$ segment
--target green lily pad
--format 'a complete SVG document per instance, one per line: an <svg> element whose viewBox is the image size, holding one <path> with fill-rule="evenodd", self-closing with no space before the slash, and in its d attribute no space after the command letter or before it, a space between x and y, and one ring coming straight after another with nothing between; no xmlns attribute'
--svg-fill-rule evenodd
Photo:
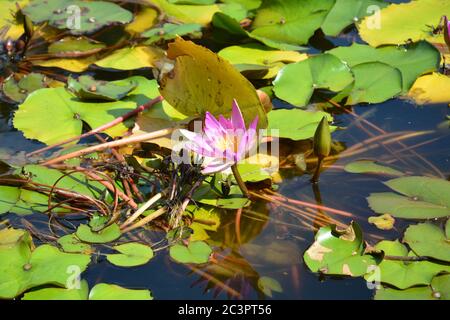
<svg viewBox="0 0 450 320"><path fill-rule="evenodd" d="M381 103L396 96L402 92L402 76L399 70L387 64L379 62L369 62L357 65L352 68L355 80L348 97L347 102L348 105L354 105L360 103Z"/></svg>
<svg viewBox="0 0 450 320"><path fill-rule="evenodd" d="M415 42L421 40L426 39L432 35L432 26L437 26L442 16L445 15L450 16L450 0L422 0L406 3L396 4L392 4L381 10L378 14L380 21L376 24L380 27L374 27L374 23L368 23L369 17L361 21L358 27L361 38L372 46L377 47L383 44L403 44L409 41Z"/></svg>
<svg viewBox="0 0 450 320"><path fill-rule="evenodd" d="M301 107L307 105L315 89L327 89L334 92L341 91L352 83L354 79L352 73L347 65L339 59L332 55L328 54L321 54L296 63L285 66L278 74L273 83L276 96L296 106Z"/></svg>
<svg viewBox="0 0 450 320"><path fill-rule="evenodd" d="M89 300L153 300L150 290L136 290L128 289L121 287L117 285L101 283L94 286L91 290L89 294Z"/></svg>
<svg viewBox="0 0 450 320"><path fill-rule="evenodd" d="M376 8L380 9L385 7L389 4L381 0L337 0L333 7L326 16L325 20L322 24L321 28L326 35L333 36L337 36L343 29L352 24L358 22L362 18L370 15L374 13L370 8Z"/></svg>
<svg viewBox="0 0 450 320"><path fill-rule="evenodd" d="M409 226L405 232L403 241L408 244L412 251L419 256L424 256L446 261L450 261L450 243L443 230L439 227L430 223L424 223L420 224Z"/></svg>
<svg viewBox="0 0 450 320"><path fill-rule="evenodd" d="M106 256L108 261L113 264L117 266L124 267L131 267L143 265L147 263L153 256L153 250L149 247L143 244L137 243L128 243L120 245L115 246L112 248L122 254L109 254Z"/></svg>
<svg viewBox="0 0 450 320"><path fill-rule="evenodd" d="M267 130L268 134L272 136L277 136L281 138L288 138L294 140L303 140L312 138L320 122L324 116L330 121L334 120L331 115L322 111L312 112L306 111L299 109L279 109L277 110L273 110L268 113L269 124ZM330 126L330 129L333 133L336 129L336 126Z"/></svg>
<svg viewBox="0 0 450 320"><path fill-rule="evenodd" d="M229 209L239 209L249 205L251 201L245 197L244 198L240 188L236 185L231 185L229 194L225 197L213 190L209 184L204 184L194 192L193 199L195 201L204 204L220 208Z"/></svg>
<svg viewBox="0 0 450 320"><path fill-rule="evenodd" d="M261 166L257 164L247 163L241 163L239 164L238 165L238 169L241 176L244 182L258 182L263 181L268 179L272 179L270 173L265 170Z"/></svg>
<svg viewBox="0 0 450 320"><path fill-rule="evenodd" d="M118 239L121 235L120 227L116 224L112 224L98 232L93 232L87 225L82 224L78 228L76 232L77 237L84 242L91 243L108 243Z"/></svg>
<svg viewBox="0 0 450 320"><path fill-rule="evenodd" d="M375 296L375 300L450 300L450 274L443 275L434 277L432 281L430 286L415 287L404 290L400 290L389 288L383 288L377 291Z"/></svg>
<svg viewBox="0 0 450 320"><path fill-rule="evenodd" d="M163 40L169 40L174 39L178 36L188 36L191 38L200 38L202 35L202 25L194 23L182 24L165 23L162 27L154 28L141 33L141 37L148 38L145 42L145 44L150 45L156 42Z"/></svg>
<svg viewBox="0 0 450 320"><path fill-rule="evenodd" d="M375 161L371 160L359 160L350 163L345 166L344 169L346 172L355 173L367 173L380 174L387 175L400 176L404 175L404 173L395 169L379 164Z"/></svg>
<svg viewBox="0 0 450 320"><path fill-rule="evenodd" d="M427 219L444 217L450 215L450 200L448 196L450 193L450 182L442 179L417 176L410 176L390 180L385 183L387 186L404 195L404 196L393 193L377 193L371 194L368 198L369 205L376 213L390 213L395 217L417 219Z"/></svg>
<svg viewBox="0 0 450 320"><path fill-rule="evenodd" d="M38 247L32 252L29 241L23 240L11 246L4 246L0 247L0 298L10 299L15 297L27 290L31 288L47 284L52 284L64 287L69 283L74 274L83 272L86 268L90 261L90 255L64 253L49 245L43 245Z"/></svg>
<svg viewBox="0 0 450 320"><path fill-rule="evenodd" d="M274 50L262 45L254 43L235 46L230 46L223 49L217 54L231 63L241 72L256 70L262 67L269 70L261 78L268 79L275 77L278 72L286 63L297 62L306 59L308 55L294 51Z"/></svg>
<svg viewBox="0 0 450 320"><path fill-rule="evenodd" d="M155 96L148 96L147 88L151 85L152 81L140 76L134 76L121 81L132 81L139 85L120 101L100 103L96 102L83 102L78 100L70 92L63 88L53 88L43 89L33 92L25 102L21 104L15 114L13 122L15 127L23 132L26 137L32 139L36 139L47 144L52 144L81 134L83 123L87 123L92 128L96 128L109 122L114 120L118 117L133 110L139 105L141 105ZM104 131L109 135L114 137L121 136L128 131L132 123L124 122ZM50 128L47 123L53 123Z"/></svg>
<svg viewBox="0 0 450 320"><path fill-rule="evenodd" d="M273 297L273 292L277 292L279 293L283 292L283 290L280 283L275 279L268 277L260 277L258 280L258 287L266 296Z"/></svg>
<svg viewBox="0 0 450 320"><path fill-rule="evenodd" d="M202 264L208 262L210 256L212 252L212 250L208 244L202 241L192 241L186 246L180 244L176 244L170 247L169 253L171 258L177 262L182 263Z"/></svg>
<svg viewBox="0 0 450 320"><path fill-rule="evenodd" d="M116 101L120 100L126 96L137 87L137 84L130 80L121 80L109 82L107 81L96 80L92 77L88 75L82 75L77 79L69 78L68 83L68 88L78 96L79 98L87 100L97 100Z"/></svg>
<svg viewBox="0 0 450 320"><path fill-rule="evenodd" d="M415 287L404 290L400 290L391 288L382 288L377 291L374 297L375 300L434 300L433 293L430 287L426 286L421 286L419 287Z"/></svg>
<svg viewBox="0 0 450 320"><path fill-rule="evenodd" d="M37 192L16 187L6 186L0 186L0 214L11 212L20 215L24 215L31 214L34 212L40 212L44 211L48 209L48 197L45 195ZM56 210L62 212L62 209Z"/></svg>
<svg viewBox="0 0 450 320"><path fill-rule="evenodd" d="M391 215L387 214L384 214L380 216L370 217L368 218L368 222L375 225L378 229L385 230L391 230L394 226L395 220Z"/></svg>
<svg viewBox="0 0 450 320"><path fill-rule="evenodd" d="M222 0L222 2L227 3L238 3L243 6L248 10L252 10L256 9L261 5L262 1L263 0Z"/></svg>
<svg viewBox="0 0 450 320"><path fill-rule="evenodd" d="M104 1L87 1L55 0L51 1L43 0L31 0L29 4L22 10L34 23L41 23L47 21L50 25L60 29L69 29L69 32L76 35L88 33L92 33L106 26L109 26L128 23L132 21L133 17L132 13L116 4ZM81 15L78 25L73 15L77 13Z"/></svg>
<svg viewBox="0 0 450 320"><path fill-rule="evenodd" d="M448 196L450 193L450 181L442 179L419 176L412 176L408 177L405 177L393 179L384 183L392 189L409 197L415 197L423 201L450 208L450 197Z"/></svg>
<svg viewBox="0 0 450 320"><path fill-rule="evenodd" d="M264 0L257 12L253 25L252 35L272 40L278 42L293 45L299 45L306 44L309 39L322 24L326 16L334 4L334 0L317 0L313 1L305 0Z"/></svg>
<svg viewBox="0 0 450 320"><path fill-rule="evenodd" d="M215 13L220 11L220 7L216 4L206 5L189 5L173 4L166 0L152 0L168 17L176 21L179 21L183 23L197 23L203 26L207 25L211 22L212 18Z"/></svg>
<svg viewBox="0 0 450 320"><path fill-rule="evenodd" d="M449 208L423 201L417 200L414 198L408 198L392 192L384 192L382 193L372 193L367 199L371 209L380 214L388 213L397 218L412 219L428 219L448 216L450 212Z"/></svg>
<svg viewBox="0 0 450 320"><path fill-rule="evenodd" d="M82 173L75 173L68 175L66 175L62 172L58 170L39 165L34 165L30 164L17 169L15 173L24 176L24 178L31 178L34 182L46 185L51 187L53 186L71 191L76 193L93 197L98 197L106 189L103 185L97 181L93 181L88 178Z"/></svg>
<svg viewBox="0 0 450 320"><path fill-rule="evenodd" d="M319 272L331 275L348 275L353 277L365 275L368 271L370 266L374 266L378 264L377 259L371 255L364 254L365 248L361 228L354 222L345 230L338 230L333 225L320 228L315 237L315 241L311 247L304 253L304 260L309 269L314 272Z"/></svg>
<svg viewBox="0 0 450 320"><path fill-rule="evenodd" d="M95 65L102 68L120 70L135 70L143 68L155 68L155 62L163 57L163 51L159 48L148 46L135 46L133 47L127 47L114 51L109 55L95 62Z"/></svg>
<svg viewBox="0 0 450 320"><path fill-rule="evenodd" d="M66 37L51 43L48 47L48 53L56 56L65 57L72 55L91 54L99 52L107 46L105 44L86 37L77 37L69 36L71 37Z"/></svg>
<svg viewBox="0 0 450 320"><path fill-rule="evenodd" d="M80 288L69 289L59 288L46 288L33 291L25 293L23 298L20 300L87 300L88 296L89 290L87 282L84 279L80 284Z"/></svg>
<svg viewBox="0 0 450 320"><path fill-rule="evenodd" d="M79 253L88 254L92 253L92 249L90 245L86 243L81 242L81 240L74 234L69 234L62 237L60 237L57 241L58 243L61 247L64 252L71 253Z"/></svg>
<svg viewBox="0 0 450 320"><path fill-rule="evenodd" d="M42 74L36 73L31 73L24 76L18 81L12 76L9 77L3 82L2 89L4 95L13 101L20 103L24 101L28 95L35 91L39 89L48 87L50 83L49 79Z"/></svg>
<svg viewBox="0 0 450 320"><path fill-rule="evenodd" d="M346 63L352 68L360 64L368 62L380 62L385 63L399 70L402 75L402 85L404 93L408 92L418 77L423 74L435 71L439 69L440 55L439 51L432 45L425 41L409 45L397 46L384 46L379 48L375 48L365 45L355 43L348 47L338 47L327 52L334 55Z"/></svg>
<svg viewBox="0 0 450 320"><path fill-rule="evenodd" d="M429 285L431 282L434 276L442 272L450 272L450 267L427 261L398 261L383 259L383 261L378 265L379 269L375 269L365 275L365 279L370 282L379 281L386 283L401 289L405 289L417 285ZM381 241L375 247L376 250L383 251L386 256L404 257L415 256L414 254L408 252L407 248L397 240L395 241Z"/></svg>

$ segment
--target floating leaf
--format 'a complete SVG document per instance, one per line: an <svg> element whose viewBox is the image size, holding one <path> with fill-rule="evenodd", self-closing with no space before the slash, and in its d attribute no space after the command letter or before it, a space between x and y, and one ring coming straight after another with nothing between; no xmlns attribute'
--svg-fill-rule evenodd
<svg viewBox="0 0 450 320"><path fill-rule="evenodd" d="M16 187L6 186L0 186L0 214L11 212L16 214L23 215L31 214L34 212L40 212L44 211L48 209L48 197L45 195L37 192Z"/></svg>
<svg viewBox="0 0 450 320"><path fill-rule="evenodd" d="M116 224L112 224L98 232L93 232L87 225L81 224L78 228L76 232L76 236L81 240L88 243L106 243L111 242L120 238L121 234L120 227Z"/></svg>
<svg viewBox="0 0 450 320"><path fill-rule="evenodd" d="M154 28L142 33L140 37L148 38L145 42L145 44L149 45L162 40L169 40L174 39L178 36L184 36L188 35L192 38L197 38L201 37L202 33L201 34L202 25L193 23L187 24L180 24L165 23L162 27Z"/></svg>
<svg viewBox="0 0 450 320"><path fill-rule="evenodd" d="M229 209L237 209L242 208L250 204L250 200L242 195L242 193L239 187L235 185L231 186L229 194L225 197L213 190L209 184L205 184L197 189L193 196L193 200L201 203L220 208Z"/></svg>
<svg viewBox="0 0 450 320"><path fill-rule="evenodd" d="M137 84L130 80L121 80L109 82L107 81L96 80L92 77L88 75L82 75L77 79L69 78L68 83L68 88L78 96L79 98L87 100L98 100L115 101L120 100L123 98L136 88Z"/></svg>
<svg viewBox="0 0 450 320"><path fill-rule="evenodd" d="M415 285L426 285L430 284L434 276L442 272L450 272L450 267L426 261L399 261L383 259L383 261L372 271L366 274L365 279L370 282L379 281L392 285L400 289L405 289ZM385 240L378 243L374 249L383 251L386 256L405 257L405 258L413 256L414 258L414 254L408 254L408 250L404 245L397 241L387 241Z"/></svg>
<svg viewBox="0 0 450 320"><path fill-rule="evenodd" d="M327 89L334 92L342 90L353 82L353 76L347 65L339 59L332 55L328 54L321 54L296 63L285 66L278 74L274 82L274 93L280 98L296 106L303 106L307 105L315 89Z"/></svg>
<svg viewBox="0 0 450 320"><path fill-rule="evenodd" d="M424 223L420 224L409 226L405 232L403 241L408 244L412 251L419 256L424 256L446 261L450 261L450 243L443 230L439 227L430 223Z"/></svg>
<svg viewBox="0 0 450 320"><path fill-rule="evenodd" d="M134 35L135 34L139 34L147 30L155 25L158 21L158 13L156 9L151 7L142 7L140 11L136 14L134 16L133 22L126 25L125 30L130 33Z"/></svg>
<svg viewBox="0 0 450 320"><path fill-rule="evenodd" d="M425 104L429 104L450 103L450 91L442 88L450 87L450 77L443 75L439 73L432 73L432 74L421 76L423 77L418 78L414 84L409 91L408 96L412 98L416 103L421 105Z"/></svg>
<svg viewBox="0 0 450 320"><path fill-rule="evenodd" d="M381 0L337 0L333 7L329 12L322 24L321 28L326 35L333 36L338 36L341 31L349 25L358 22L362 18L370 15L374 13L374 10L379 10L387 6L388 4Z"/></svg>
<svg viewBox="0 0 450 320"><path fill-rule="evenodd" d="M269 68L269 72L262 77L265 79L269 79L275 77L279 70L283 67L285 63L297 62L306 59L308 55L293 51L274 50L262 45L253 43L251 44L246 44L238 46L231 46L223 49L217 54L221 57L227 60L231 63L241 72L254 70L260 67Z"/></svg>
<svg viewBox="0 0 450 320"><path fill-rule="evenodd" d="M131 22L133 18L132 13L122 8L118 4L102 1L83 1L61 0L56 1L38 0L33 0L23 9L23 13L30 17L34 23L41 23L47 20L50 25L60 29L69 29L70 33L75 34L93 33L105 26L110 26L120 24L125 24ZM79 14L79 21L73 17L74 14Z"/></svg>
<svg viewBox="0 0 450 320"><path fill-rule="evenodd" d="M143 244L137 243L128 243L120 245L115 246L112 248L122 254L109 254L106 256L108 261L113 264L117 266L124 267L131 267L143 265L147 263L153 256L153 250L149 247Z"/></svg>
<svg viewBox="0 0 450 320"><path fill-rule="evenodd" d="M94 55L84 58L62 58L43 60L33 60L32 63L37 66L44 67L53 67L62 69L77 73L82 72L88 69L91 64L92 64L99 59Z"/></svg>
<svg viewBox="0 0 450 320"><path fill-rule="evenodd" d="M95 66L96 65L103 68L119 70L134 70L144 68L151 68L155 67L155 61L163 57L163 51L159 48L147 46L135 46L133 47L126 47L115 51L111 54L95 62Z"/></svg>
<svg viewBox="0 0 450 320"><path fill-rule="evenodd" d="M335 275L348 275L353 277L363 275L367 273L369 266L377 265L376 259L371 255L364 254L364 244L360 227L356 223L352 223L346 230L337 230L335 226L328 226L320 228L315 237L315 241L311 247L305 252L304 259L307 266L314 272L320 271L321 273Z"/></svg>
<svg viewBox="0 0 450 320"><path fill-rule="evenodd" d="M244 182L259 182L264 180L271 179L271 177L270 173L262 168L259 164L245 163L241 163L239 164L238 165L238 169L241 176Z"/></svg>
<svg viewBox="0 0 450 320"><path fill-rule="evenodd" d="M110 219L111 218L107 216L103 216L98 214L94 214L91 219L90 219L88 224L92 231L97 232L101 230L106 226Z"/></svg>
<svg viewBox="0 0 450 320"><path fill-rule="evenodd" d="M211 21L214 14L215 13L220 11L220 7L216 4L206 5L179 5L171 3L166 0L152 0L152 2L162 9L169 18L174 18L174 20L179 21L185 23L196 23L200 24L204 26L208 25Z"/></svg>
<svg viewBox="0 0 450 320"><path fill-rule="evenodd" d="M450 211L448 207L438 205L423 201L417 200L399 195L391 192L386 192L382 193L372 193L367 199L371 209L380 214L388 213L397 218L414 219L427 219L443 217L450 215Z"/></svg>
<svg viewBox="0 0 450 320"><path fill-rule="evenodd" d="M395 220L391 215L387 214L384 214L380 216L370 217L368 218L368 222L375 225L378 229L385 230L390 230L394 227Z"/></svg>
<svg viewBox="0 0 450 320"><path fill-rule="evenodd" d="M72 37L66 37L51 43L48 47L48 53L54 55L59 56L63 58L68 57L75 55L80 55L93 54L98 52L107 46L105 44L85 37Z"/></svg>
<svg viewBox="0 0 450 320"><path fill-rule="evenodd" d="M434 71L439 70L440 52L433 46L424 40L418 43L401 46L385 46L378 48L373 48L369 46L355 43L348 47L338 47L327 52L334 55L346 63L352 68L360 64L368 62L381 62L398 69L402 75L402 85L404 93L408 92L414 82L420 75Z"/></svg>
<svg viewBox="0 0 450 320"><path fill-rule="evenodd" d="M50 83L49 79L43 75L38 73L31 73L26 75L17 81L13 76L8 77L3 83L2 88L3 94L10 99L15 102L23 102L28 95L33 92L39 89L48 87Z"/></svg>
<svg viewBox="0 0 450 320"><path fill-rule="evenodd" d="M305 140L313 137L318 126L323 117L327 117L329 121L333 120L332 116L327 113L319 111L315 112L306 111L298 109L280 109L276 110L272 110L268 115L269 124L267 130L269 135L296 140ZM330 126L331 132L335 131L336 127L334 126Z"/></svg>
<svg viewBox="0 0 450 320"><path fill-rule="evenodd" d="M283 290L280 283L275 279L268 277L260 277L258 280L258 287L266 296L273 297L272 292L276 292L280 293L284 291Z"/></svg>
<svg viewBox="0 0 450 320"><path fill-rule="evenodd" d="M30 164L16 170L16 174L31 178L35 182L43 184L51 187L54 185L59 188L61 188L92 197L97 197L106 189L103 185L97 181L90 180L83 173L77 172L67 175L58 170L39 165L32 165Z"/></svg>
<svg viewBox="0 0 450 320"><path fill-rule="evenodd" d="M87 300L89 290L87 282L84 280L80 282L80 287L71 289L55 288L46 288L33 291L26 293L21 300Z"/></svg>
<svg viewBox="0 0 450 320"><path fill-rule="evenodd" d="M299 45L306 44L310 38L321 25L329 11L334 4L334 0L317 0L313 1L305 0L264 0L258 11L252 26L254 28L251 35L269 39L280 43L284 43L292 45Z"/></svg>
<svg viewBox="0 0 450 320"><path fill-rule="evenodd" d="M3 9L0 12L0 29L4 27L4 26L8 26L9 28L4 36L4 39L8 39L8 38L16 40L23 34L24 30L22 23L15 18L18 13L18 9L24 6L29 0L19 0L15 1L11 0L3 0L1 4Z"/></svg>
<svg viewBox="0 0 450 320"><path fill-rule="evenodd" d="M170 254L171 258L180 263L185 263L202 264L208 262L210 256L212 252L212 250L209 245L202 241L192 241L186 246L180 244L176 244L170 247Z"/></svg>
<svg viewBox="0 0 450 320"><path fill-rule="evenodd" d="M215 232L221 224L220 216L216 209L207 209L203 207L196 207L192 206L187 208L187 212L192 212L193 218L193 223L189 226L192 230L192 234L190 237L190 241L200 241L209 239L209 232Z"/></svg>
<svg viewBox="0 0 450 320"><path fill-rule="evenodd" d="M344 169L346 172L355 173L365 173L380 174L387 175L400 176L404 175L404 173L395 169L379 164L375 161L371 160L359 160L350 163L345 166Z"/></svg>
<svg viewBox="0 0 450 320"><path fill-rule="evenodd" d="M221 114L229 117L233 99L237 100L247 125L258 115L259 119L258 126L264 129L267 125L267 119L264 109L252 84L244 77L228 62L206 48L197 45L192 42L177 38L173 43L169 44L168 57L176 61L174 69L161 80L161 93L170 104L179 111L189 116L196 116L203 115L208 111L217 116Z"/></svg>
<svg viewBox="0 0 450 320"><path fill-rule="evenodd" d="M58 285L63 287L67 285L74 273L84 271L90 261L89 255L63 253L56 248L49 245L44 245L37 247L32 253L29 242L20 241L13 246L0 248L0 298L13 298L25 291L31 288L47 284L51 284Z"/></svg>
<svg viewBox="0 0 450 320"><path fill-rule="evenodd" d="M75 234L69 234L59 238L57 241L58 243L61 247L64 252L71 253L78 253L89 254L93 251L90 245L82 242L81 241Z"/></svg>
<svg viewBox="0 0 450 320"><path fill-rule="evenodd" d="M420 40L427 39L432 33L432 26L437 26L440 20L443 15L450 16L450 0L421 0L407 3L397 4L391 4L372 17L368 17L361 22L358 27L361 38L372 46L377 47L383 44L403 44L409 41L415 42Z"/></svg>
<svg viewBox="0 0 450 320"><path fill-rule="evenodd" d="M18 111L16 111L14 119L14 126L23 132L26 137L32 139L36 139L47 144L56 143L69 138L80 135L84 121L92 128L96 128L109 122L124 114L133 110L138 106L148 101L150 98L145 90L152 81L140 76L135 76L120 81L129 81L137 83L138 87L129 93L127 97L120 101L100 103L88 102L82 102L74 98L72 94L63 88L42 89L37 91L30 95L24 103L20 105ZM113 137L122 135L129 130L130 122L124 122L104 131ZM48 123L54 124L49 128Z"/></svg>
<svg viewBox="0 0 450 320"><path fill-rule="evenodd" d="M117 285L101 283L94 286L91 290L89 294L89 300L153 300L150 290L136 290L128 289L121 287Z"/></svg>
<svg viewBox="0 0 450 320"><path fill-rule="evenodd" d="M361 63L352 68L355 80L347 100L347 105L354 105L360 103L381 103L396 96L402 92L402 76L399 70L387 64L378 62Z"/></svg>

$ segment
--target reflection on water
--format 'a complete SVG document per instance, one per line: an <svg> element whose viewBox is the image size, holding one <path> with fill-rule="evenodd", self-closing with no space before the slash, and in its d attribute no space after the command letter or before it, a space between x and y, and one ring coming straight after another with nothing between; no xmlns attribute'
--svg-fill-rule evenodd
<svg viewBox="0 0 450 320"><path fill-rule="evenodd" d="M314 233L311 229L331 220L346 224L356 219L365 231L367 240L372 244L382 237L386 239L396 239L404 230L400 220L393 231L381 231L367 223L367 217L373 215L365 199L372 192L385 191L381 177L344 173L343 165L357 159L373 159L387 163L401 170L420 175L436 175L436 170L449 179L450 148L448 123L439 125L440 119L444 120L449 108L444 105L417 107L406 101L397 99L375 106L362 106L354 108L355 113L389 133L407 134L413 131L431 131L426 134L404 140L400 146L396 141L384 145L385 139L371 139L367 129L376 137L384 134L377 133L363 121L356 121L354 116L346 114L335 116L335 123L347 129L333 133L334 140L344 149L341 155L322 173L320 183L315 189L309 181L310 176L297 169L286 169L281 171L283 180L278 189L280 203L268 203L262 200L242 211L240 219L236 219L236 211L221 212L221 224L217 232L210 232L210 243L217 249L211 263L201 267L189 267L174 263L169 258L166 250L158 251L155 258L146 265L133 268L119 268L107 263L103 256L98 256L83 277L87 279L91 286L98 282L113 283L130 288L150 288L157 299L191 299L242 298L261 299L265 297L258 288L258 277L266 276L278 280L283 289L283 293L274 293L274 299L370 299L373 294L363 279L321 277L308 271L302 260L303 253L312 242ZM3 112L0 122L0 149L3 156L35 148L37 143L25 139L20 132L12 130L8 120L8 113ZM339 214L328 215L321 209L307 208L300 212L295 203L282 205L284 196L297 200L310 202L352 213L352 217ZM34 215L26 218L43 230L47 228L45 215ZM156 242L165 236L146 230L148 241ZM19 218L9 215L0 218L7 218L17 225L21 224ZM358 150L351 154L347 150Z"/></svg>

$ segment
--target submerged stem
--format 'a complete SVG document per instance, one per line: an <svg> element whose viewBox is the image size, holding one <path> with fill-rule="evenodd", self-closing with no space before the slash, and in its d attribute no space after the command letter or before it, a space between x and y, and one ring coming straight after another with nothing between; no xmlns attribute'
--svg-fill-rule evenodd
<svg viewBox="0 0 450 320"><path fill-rule="evenodd" d="M250 194L238 170L237 165L238 164L234 164L231 168L234 176L238 185L240 188L244 196L248 198L250 197Z"/></svg>

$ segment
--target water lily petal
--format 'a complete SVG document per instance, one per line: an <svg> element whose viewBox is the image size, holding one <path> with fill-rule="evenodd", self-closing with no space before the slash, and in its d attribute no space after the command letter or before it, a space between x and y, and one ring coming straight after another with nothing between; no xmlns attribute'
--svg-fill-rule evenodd
<svg viewBox="0 0 450 320"><path fill-rule="evenodd" d="M203 174L209 174L219 172L221 172L229 168L233 165L233 162L229 161L224 161L219 159L215 159L215 160L206 165L202 171Z"/></svg>
<svg viewBox="0 0 450 320"><path fill-rule="evenodd" d="M232 106L232 111L231 122L234 130L246 130L245 123L242 113L236 100L234 98Z"/></svg>

